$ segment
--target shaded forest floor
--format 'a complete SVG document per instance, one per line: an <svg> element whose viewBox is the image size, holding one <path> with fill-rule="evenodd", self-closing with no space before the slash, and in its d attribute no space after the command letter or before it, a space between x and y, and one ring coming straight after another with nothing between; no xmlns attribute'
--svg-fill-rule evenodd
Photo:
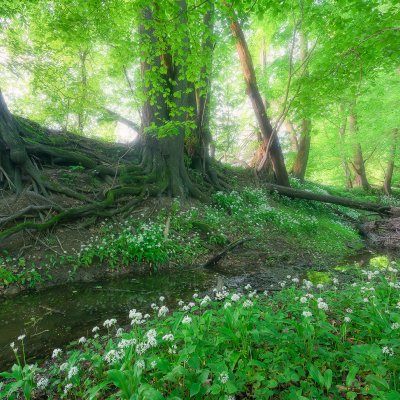
<svg viewBox="0 0 400 400"><path fill-rule="evenodd" d="M36 289L73 281L92 281L136 271L146 273L165 268L178 270L189 265L202 265L232 242L244 238L253 238L223 258L218 267L225 271L240 268L246 273L261 267L282 268L282 275L289 268L311 268L337 265L337 260L362 250L364 243L358 232L358 223L373 217L365 213L337 206L298 200L293 200L270 193L257 186L251 173L242 169L223 167L233 190L211 194L209 203L205 204L194 200L182 202L162 197L145 199L135 208L111 218L85 218L58 225L45 232L24 231L10 237L0 244L0 295L12 295L28 288ZM104 193L110 184L102 181L80 166L58 166L45 171L47 176L66 187L87 194ZM34 192L25 191L19 198L4 195L0 200L0 215L8 215L35 202ZM330 188L330 193L385 203L399 203L398 198L380 198L379 194L345 193ZM79 206L80 201L60 194L51 196L50 200L66 208ZM301 187L319 193L327 193L327 188L309 183ZM41 217L46 220L49 216L44 211ZM293 181L291 185L300 187L299 182Z"/></svg>

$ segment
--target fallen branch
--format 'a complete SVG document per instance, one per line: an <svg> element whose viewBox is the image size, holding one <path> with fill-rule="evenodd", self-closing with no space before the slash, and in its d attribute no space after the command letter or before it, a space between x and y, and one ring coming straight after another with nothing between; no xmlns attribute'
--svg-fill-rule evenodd
<svg viewBox="0 0 400 400"><path fill-rule="evenodd" d="M396 207L384 206L379 204L349 199L344 197L334 196L327 194L317 194L309 191L280 186L273 184L265 184L266 188L272 191L275 191L282 195L292 198L302 199L334 204L346 207L369 211L385 216L393 217L400 216L400 208Z"/></svg>
<svg viewBox="0 0 400 400"><path fill-rule="evenodd" d="M226 256L227 253L231 251L238 246L248 241L254 240L254 238L244 238L234 242L229 245L221 252L202 265L202 268L209 268L215 266L222 258Z"/></svg>

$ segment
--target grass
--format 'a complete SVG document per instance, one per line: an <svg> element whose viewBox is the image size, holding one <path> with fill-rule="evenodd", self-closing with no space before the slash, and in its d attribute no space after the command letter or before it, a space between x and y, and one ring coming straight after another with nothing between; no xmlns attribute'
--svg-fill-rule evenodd
<svg viewBox="0 0 400 400"><path fill-rule="evenodd" d="M10 372L1 373L4 380L0 385L0 399L13 399L23 395L27 399L43 398L88 399L220 399L294 399L355 398L399 399L400 357L400 264L382 259L375 259L366 270L355 269L343 277L341 272L324 285L290 276L279 285L284 288L272 296L268 292L257 293L248 286L239 291L230 292L225 288L215 289L212 295L201 298L195 292L192 302L185 304L181 302L178 310L170 313L161 296L158 304L152 304L153 315L142 315L141 311L131 310L129 314L132 323L129 328L121 329L113 319L105 320L103 327L94 327L91 337L80 338L68 351L54 349L52 358L43 367L26 364L24 360L24 336L11 345L16 357L16 363Z"/></svg>

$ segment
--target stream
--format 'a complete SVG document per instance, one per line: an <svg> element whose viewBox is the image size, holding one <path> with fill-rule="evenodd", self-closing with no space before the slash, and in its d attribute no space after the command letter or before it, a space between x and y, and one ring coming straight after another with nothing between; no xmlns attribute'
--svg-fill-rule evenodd
<svg viewBox="0 0 400 400"><path fill-rule="evenodd" d="M301 264L297 266L264 268L248 266L222 267L217 271L194 268L182 268L178 270L165 271L148 275L130 275L93 283L73 283L55 287L36 292L27 292L16 297L0 300L0 371L8 369L15 360L10 345L19 335L26 334L25 345L27 361L32 362L49 357L53 349L59 347L64 348L70 342L82 336L89 336L93 327L102 324L105 319L116 318L119 326L129 325L128 313L130 309L135 308L145 313L151 310L150 303L159 302L159 296L164 296L166 305L173 310L178 299L189 300L194 292L204 293L222 283L229 288L242 288L249 282L255 289L264 290L279 286L279 282L285 279L286 275L304 277L313 267ZM364 264L371 257L370 253L364 253L346 260L347 264Z"/></svg>

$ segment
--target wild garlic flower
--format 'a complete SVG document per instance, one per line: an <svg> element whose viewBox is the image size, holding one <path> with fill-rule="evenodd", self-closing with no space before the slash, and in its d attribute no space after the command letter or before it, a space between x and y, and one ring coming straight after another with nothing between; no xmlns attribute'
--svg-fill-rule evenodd
<svg viewBox="0 0 400 400"><path fill-rule="evenodd" d="M164 296L160 296L159 299L160 302L164 302L165 298Z"/></svg>
<svg viewBox="0 0 400 400"><path fill-rule="evenodd" d="M81 337L78 341L79 344L83 344L87 342L85 341L87 341L85 337Z"/></svg>
<svg viewBox="0 0 400 400"><path fill-rule="evenodd" d="M16 348L15 346L15 342L11 342L10 345L11 348L14 352L18 350L17 346Z"/></svg>
<svg viewBox="0 0 400 400"><path fill-rule="evenodd" d="M26 338L26 335L22 335L18 336L17 340L22 341Z"/></svg>
<svg viewBox="0 0 400 400"><path fill-rule="evenodd" d="M190 303L189 301L188 306L191 308L195 307L195 303L191 302Z"/></svg>
<svg viewBox="0 0 400 400"><path fill-rule="evenodd" d="M303 304L307 302L308 301L307 297L304 296L300 298L300 303L304 303Z"/></svg>
<svg viewBox="0 0 400 400"><path fill-rule="evenodd" d="M335 285L339 283L339 280L337 278L333 278L333 280L332 280Z"/></svg>
<svg viewBox="0 0 400 400"><path fill-rule="evenodd" d="M173 342L174 340L174 335L172 334L167 334L165 335L164 335L162 339L165 341L168 341Z"/></svg>
<svg viewBox="0 0 400 400"><path fill-rule="evenodd" d="M229 376L227 372L223 372L221 373L220 373L219 377L219 381L223 384L227 383L229 379Z"/></svg>
<svg viewBox="0 0 400 400"><path fill-rule="evenodd" d="M312 313L309 311L304 311L303 310L302 315L307 318L312 316Z"/></svg>
<svg viewBox="0 0 400 400"><path fill-rule="evenodd" d="M345 311L350 314L354 313L352 312L354 311L350 308L346 308L346 310Z"/></svg>
<svg viewBox="0 0 400 400"><path fill-rule="evenodd" d="M95 326L94 328L93 326L92 333L94 333L98 332L100 328L98 326Z"/></svg>
<svg viewBox="0 0 400 400"><path fill-rule="evenodd" d="M187 305L184 305L182 308L183 311L189 311L190 309L191 308Z"/></svg>
<svg viewBox="0 0 400 400"><path fill-rule="evenodd" d="M75 366L73 366L73 368L72 366L68 372L68 379L71 379L78 374L79 371L77 367Z"/></svg>
<svg viewBox="0 0 400 400"><path fill-rule="evenodd" d="M105 354L104 359L108 364L112 364L118 361L122 358L122 354L118 351L113 349L114 350L111 350Z"/></svg>
<svg viewBox="0 0 400 400"><path fill-rule="evenodd" d="M243 288L246 290L251 290L252 288L253 287L249 284L248 284Z"/></svg>
<svg viewBox="0 0 400 400"><path fill-rule="evenodd" d="M169 311L169 310L166 306L162 306L159 310L158 312L158 316L160 317L164 317Z"/></svg>
<svg viewBox="0 0 400 400"><path fill-rule="evenodd" d="M156 311L157 310L160 308L154 303L152 303L151 306L152 309Z"/></svg>
<svg viewBox="0 0 400 400"><path fill-rule="evenodd" d="M107 328L109 328L113 326L117 323L117 320L115 319L108 319L104 321L103 326Z"/></svg>
<svg viewBox="0 0 400 400"><path fill-rule="evenodd" d="M64 388L64 393L65 395L72 389L73 385L71 383L67 384Z"/></svg>
<svg viewBox="0 0 400 400"><path fill-rule="evenodd" d="M382 353L389 356L390 357L392 357L394 354L393 348L386 346L385 345L382 349Z"/></svg>
<svg viewBox="0 0 400 400"><path fill-rule="evenodd" d="M391 326L391 329L394 330L396 330L400 328L400 324L396 322L397 323L393 323Z"/></svg>
<svg viewBox="0 0 400 400"><path fill-rule="evenodd" d="M192 318L188 316L185 316L182 321L182 324L191 324L192 320Z"/></svg>
<svg viewBox="0 0 400 400"><path fill-rule="evenodd" d="M195 299L199 297L198 293L194 293L193 295L193 299Z"/></svg>
<svg viewBox="0 0 400 400"><path fill-rule="evenodd" d="M184 301L180 300L178 303L178 307L179 305L180 307L184 305Z"/></svg>
<svg viewBox="0 0 400 400"><path fill-rule="evenodd" d="M299 283L300 279L299 281L299 278L295 277L296 278L292 278L291 281L294 283Z"/></svg>
<svg viewBox="0 0 400 400"><path fill-rule="evenodd" d="M244 301L243 304L243 308L250 308L252 307L254 303L250 300L248 300L248 299Z"/></svg>
<svg viewBox="0 0 400 400"><path fill-rule="evenodd" d="M37 383L37 387L39 390L43 390L46 389L49 383L49 379L47 378L42 377L38 379Z"/></svg>
<svg viewBox="0 0 400 400"><path fill-rule="evenodd" d="M59 348L57 348L53 350L52 354L52 358L54 359L58 357L62 352L63 351Z"/></svg>
<svg viewBox="0 0 400 400"><path fill-rule="evenodd" d="M266 289L263 293L264 296L268 296L269 294L267 290Z"/></svg>
<svg viewBox="0 0 400 400"><path fill-rule="evenodd" d="M176 354L177 347L175 343L173 346L168 349L168 353L171 354Z"/></svg>
<svg viewBox="0 0 400 400"><path fill-rule="evenodd" d="M231 300L234 302L236 302L240 300L240 295L235 293L231 296Z"/></svg>
<svg viewBox="0 0 400 400"><path fill-rule="evenodd" d="M230 302L226 302L224 305L224 309L228 309L227 308L231 307L232 304Z"/></svg>
<svg viewBox="0 0 400 400"><path fill-rule="evenodd" d="M65 363L62 363L59 368L61 370L59 371L64 371L68 369L69 365L66 361Z"/></svg>
<svg viewBox="0 0 400 400"><path fill-rule="evenodd" d="M321 284L318 284L316 285L317 289L323 289L324 287L324 285L320 283Z"/></svg>
<svg viewBox="0 0 400 400"><path fill-rule="evenodd" d="M117 346L119 349L123 349L131 347L135 345L136 345L137 342L136 339L121 339Z"/></svg>
<svg viewBox="0 0 400 400"><path fill-rule="evenodd" d="M116 333L116 337L121 337L124 331L124 329L122 328L118 328Z"/></svg>
<svg viewBox="0 0 400 400"><path fill-rule="evenodd" d="M351 318L347 316L344 317L344 322L348 323L351 322Z"/></svg>
<svg viewBox="0 0 400 400"><path fill-rule="evenodd" d="M144 360L138 360L136 363L137 367L141 369L145 369L145 364Z"/></svg>
<svg viewBox="0 0 400 400"><path fill-rule="evenodd" d="M150 365L153 370L157 365L157 362L156 361L152 361Z"/></svg>
<svg viewBox="0 0 400 400"><path fill-rule="evenodd" d="M148 343L146 342L141 342L136 345L136 353L139 355L141 355L145 353L150 347Z"/></svg>
<svg viewBox="0 0 400 400"><path fill-rule="evenodd" d="M322 301L318 302L318 308L324 310L328 310L329 308L328 304Z"/></svg>

